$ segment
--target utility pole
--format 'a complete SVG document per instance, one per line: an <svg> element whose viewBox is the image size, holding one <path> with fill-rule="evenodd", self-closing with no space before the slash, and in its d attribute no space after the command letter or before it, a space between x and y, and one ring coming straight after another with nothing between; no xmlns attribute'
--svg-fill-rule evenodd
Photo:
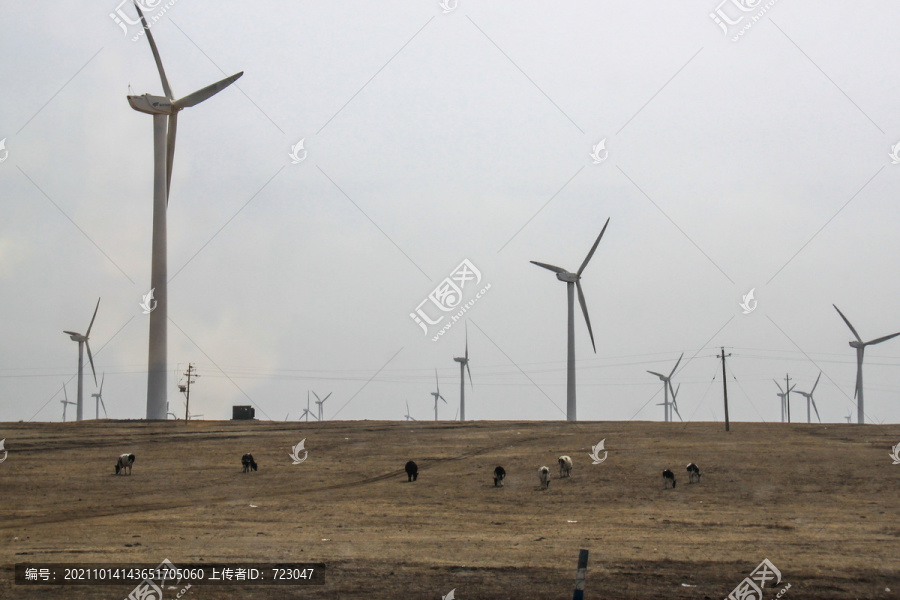
<svg viewBox="0 0 900 600"><path fill-rule="evenodd" d="M722 358L723 385L724 401L725 423L725 430L730 432L730 426L728 409L727 390L727 381L725 363L726 357L731 356L730 352L727 356L724 352L724 347L721 347L721 355L717 355L717 358Z"/></svg>
<svg viewBox="0 0 900 600"><path fill-rule="evenodd" d="M187 378L187 384L179 384L179 388L186 396L186 404L185 421L189 421L189 406L190 386L194 377L200 377L196 373L196 368L190 362L188 368L184 374Z"/></svg>
<svg viewBox="0 0 900 600"><path fill-rule="evenodd" d="M789 395L791 390L789 384L790 379L788 374L786 374L786 386L785 399L787 414L788 423L792 422L791 421L790 410Z"/></svg>

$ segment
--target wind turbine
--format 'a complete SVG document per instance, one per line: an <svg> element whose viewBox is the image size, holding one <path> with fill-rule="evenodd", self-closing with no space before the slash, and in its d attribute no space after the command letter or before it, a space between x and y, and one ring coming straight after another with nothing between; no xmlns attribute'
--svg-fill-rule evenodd
<svg viewBox="0 0 900 600"><path fill-rule="evenodd" d="M86 345L90 363L96 386L96 375L93 364L92 355L88 341L91 329L99 307L100 298L98 302L86 333L82 334L71 331L64 331L64 333L69 335L71 340L78 342L78 381L76 415L76 420L81 421L83 417L83 350Z"/></svg>
<svg viewBox="0 0 900 600"><path fill-rule="evenodd" d="M683 352L668 376L662 374L657 372L649 371L646 372L657 376L664 384L664 389L665 399L663 404L664 408L665 422L670 422L672 418L670 405L671 407L674 403L675 392L671 384L671 379L680 362L683 357ZM668 394L671 389L673 396L673 403L669 402Z"/></svg>
<svg viewBox="0 0 900 600"><path fill-rule="evenodd" d="M65 386L65 383L63 383L64 399L59 401L63 404L63 414L62 416L63 422L66 422L66 410L68 405L77 405L77 403L70 401L68 401L67 394Z"/></svg>
<svg viewBox="0 0 900 600"><path fill-rule="evenodd" d="M322 421L324 417L323 412L323 405L325 401L329 398L332 393L330 393L323 399L319 399L318 395L313 391L313 395L317 398L316 404L318 405L318 417L316 417L318 421Z"/></svg>
<svg viewBox="0 0 900 600"><path fill-rule="evenodd" d="M435 406L434 410L435 414L435 421L438 421L438 398L446 403L448 402L440 395L439 388L439 384L437 372L437 369L435 369L436 383L436 392L429 393L434 396Z"/></svg>
<svg viewBox="0 0 900 600"><path fill-rule="evenodd" d="M161 80L165 96L157 96L149 94L127 96L127 100L133 109L153 116L154 145L154 185L151 272L151 288L157 302L156 307L150 312L149 325L149 343L147 401L147 419L166 419L167 363L167 250L166 217L175 147L178 111L199 104L227 87L243 75L243 71L176 100L166 76L158 50L144 15L135 0L135 6L142 22Z"/></svg>
<svg viewBox="0 0 900 600"><path fill-rule="evenodd" d="M858 368L854 397L858 397L858 424L864 424L863 391L863 379L862 372L863 358L865 347L871 345L878 344L900 335L900 332L872 340L864 343L855 329L849 321L837 307L833 305L841 317L848 326L856 338L855 342L850 340L849 345L856 349Z"/></svg>
<svg viewBox="0 0 900 600"><path fill-rule="evenodd" d="M406 420L408 421L412 420L413 421L417 420L415 418L411 417L409 408L408 401L406 402L407 410L405 417Z"/></svg>
<svg viewBox="0 0 900 600"><path fill-rule="evenodd" d="M464 389L465 371L469 371L470 386L473 386L469 365L467 337L467 321L466 323L466 340L465 353L464 357L457 357L452 360L460 363L460 372L461 376L460 391L460 406L459 411L460 417L460 421L465 421L465 400Z"/></svg>
<svg viewBox="0 0 900 600"><path fill-rule="evenodd" d="M311 413L309 409L310 402L309 393L309 389L308 391L308 398L307 407L306 407L298 418L298 420L302 420L305 415L306 419L306 422L308 422Z"/></svg>
<svg viewBox="0 0 900 600"><path fill-rule="evenodd" d="M773 383L774 381L779 390L778 396L781 398L781 422L785 422L785 415L787 414L788 418L788 422L790 422L789 409L789 399L788 401L789 394L794 388L796 384L785 391L784 391L780 385L777 381L773 379Z"/></svg>
<svg viewBox="0 0 900 600"><path fill-rule="evenodd" d="M847 415L844 417L846 420L848 424L849 424L852 417L852 409L848 409L848 415Z"/></svg>
<svg viewBox="0 0 900 600"><path fill-rule="evenodd" d="M577 421L576 408L575 348L574 339L574 294L576 287L579 300L589 333L594 351L596 352L590 321L580 280L583 272L594 253L609 223L608 218L593 246L580 267L576 273L569 272L559 267L530 260L531 263L556 273L557 279L567 283L568 303L567 383L567 421Z"/></svg>
<svg viewBox="0 0 900 600"><path fill-rule="evenodd" d="M95 398L95 410L96 412L95 419L99 420L99 409L101 405L103 406L105 418L108 418L108 415L105 406L102 399L102 390L103 384L105 380L105 374L104 372L101 379L99 391L96 393L90 395Z"/></svg>
<svg viewBox="0 0 900 600"><path fill-rule="evenodd" d="M807 405L808 423L811 423L810 403L811 404L814 410L815 408L815 412L820 423L821 423L821 419L819 415L818 411L813 398L813 394L821 376L821 370L820 373L816 380L815 384L809 393L803 392L798 390L795 393L799 394L807 399Z"/></svg>

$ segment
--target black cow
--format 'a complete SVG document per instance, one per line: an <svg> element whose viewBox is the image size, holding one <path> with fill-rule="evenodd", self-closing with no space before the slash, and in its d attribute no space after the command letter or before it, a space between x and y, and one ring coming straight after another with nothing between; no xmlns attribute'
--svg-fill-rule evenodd
<svg viewBox="0 0 900 600"><path fill-rule="evenodd" d="M249 472L250 469L257 471L258 466L253 457L251 453L247 453L242 456L241 461L243 469L242 472Z"/></svg>
<svg viewBox="0 0 900 600"><path fill-rule="evenodd" d="M700 480L700 476L701 474L698 466L693 463L689 463L686 470L689 474L689 483L693 483L693 478L696 476L698 483Z"/></svg>
<svg viewBox="0 0 900 600"><path fill-rule="evenodd" d="M671 480L672 487L674 490L676 483L674 473L668 469L662 471L662 476L664 480L664 485L667 490L668 485Z"/></svg>
<svg viewBox="0 0 900 600"><path fill-rule="evenodd" d="M131 474L132 467L135 460L135 455L131 454L122 454L118 459L115 467L115 471L117 475L121 472L124 476L124 474Z"/></svg>
<svg viewBox="0 0 900 600"><path fill-rule="evenodd" d="M495 487L503 487L503 480L505 479L506 473L502 466L497 466L493 473L494 483Z"/></svg>
<svg viewBox="0 0 900 600"><path fill-rule="evenodd" d="M405 466L405 470L408 477L408 482L416 481L418 473L418 468L416 463L412 461L408 461Z"/></svg>

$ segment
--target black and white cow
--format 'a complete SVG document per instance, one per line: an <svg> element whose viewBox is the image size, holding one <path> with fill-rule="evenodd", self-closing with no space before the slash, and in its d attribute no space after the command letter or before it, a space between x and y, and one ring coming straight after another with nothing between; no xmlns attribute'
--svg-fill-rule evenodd
<svg viewBox="0 0 900 600"><path fill-rule="evenodd" d="M248 472L252 469L253 471L257 471L258 466L253 457L251 453L245 453L241 459L241 463L243 468L242 472Z"/></svg>
<svg viewBox="0 0 900 600"><path fill-rule="evenodd" d="M662 471L662 475L664 482L665 489L667 489L670 481L674 490L676 483L674 474L670 469L666 469Z"/></svg>
<svg viewBox="0 0 900 600"><path fill-rule="evenodd" d="M539 470L539 477L541 484L542 489L546 489L549 487L550 479L550 471L548 467L542 466Z"/></svg>
<svg viewBox="0 0 900 600"><path fill-rule="evenodd" d="M560 469L560 478L570 476L571 471L573 467L573 463L571 458L566 455L558 457L558 461Z"/></svg>
<svg viewBox="0 0 900 600"><path fill-rule="evenodd" d="M417 464L411 460L406 463L405 468L406 473L408 477L408 482L412 482L417 480L418 470Z"/></svg>
<svg viewBox="0 0 900 600"><path fill-rule="evenodd" d="M131 474L132 467L135 460L135 454L123 454L119 456L116 464L115 469L116 474Z"/></svg>
<svg viewBox="0 0 900 600"><path fill-rule="evenodd" d="M505 469L501 466L497 466L493 472L494 484L495 487L502 487L506 474Z"/></svg>
<svg viewBox="0 0 900 600"><path fill-rule="evenodd" d="M701 474L698 466L693 463L689 463L686 469L689 474L689 483L693 483L694 476L699 483Z"/></svg>

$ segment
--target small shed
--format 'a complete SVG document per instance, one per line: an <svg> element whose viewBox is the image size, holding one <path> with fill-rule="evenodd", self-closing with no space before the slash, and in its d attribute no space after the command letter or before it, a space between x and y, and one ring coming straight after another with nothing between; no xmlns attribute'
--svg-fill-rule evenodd
<svg viewBox="0 0 900 600"><path fill-rule="evenodd" d="M232 420L251 420L255 418L255 410L252 406L246 405L234 405L233 408L233 413Z"/></svg>

